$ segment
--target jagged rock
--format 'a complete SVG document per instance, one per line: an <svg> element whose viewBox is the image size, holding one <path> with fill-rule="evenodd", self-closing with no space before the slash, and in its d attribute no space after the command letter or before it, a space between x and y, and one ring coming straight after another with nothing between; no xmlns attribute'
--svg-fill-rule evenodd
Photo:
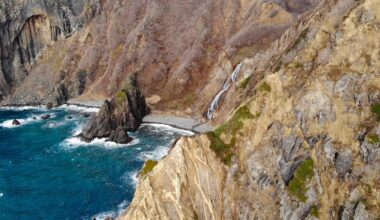
<svg viewBox="0 0 380 220"><path fill-rule="evenodd" d="M352 169L353 161L353 159L352 154L350 150L346 150L348 151L339 152L336 158L335 167L338 174L342 177L348 172Z"/></svg>
<svg viewBox="0 0 380 220"><path fill-rule="evenodd" d="M282 138L281 147L283 150L283 156L286 162L290 161L295 155L299 148L300 149L302 146L302 142L300 138L293 136L288 137L283 139Z"/></svg>
<svg viewBox="0 0 380 220"><path fill-rule="evenodd" d="M299 165L302 163L302 160L299 159L299 160L289 162L285 162L282 158L278 163L279 169L281 173L283 179L286 185L288 184L293 177L294 175L294 173Z"/></svg>
<svg viewBox="0 0 380 220"><path fill-rule="evenodd" d="M83 140L90 141L95 138L100 138L109 137L109 139L118 143L126 143L132 140L128 136L127 131L135 131L140 125L144 116L149 114L150 110L145 103L145 97L142 95L137 86L136 75L132 74L128 79L124 90L120 92L110 101L106 100L100 109L97 115L93 116L83 129L81 136Z"/></svg>
<svg viewBox="0 0 380 220"><path fill-rule="evenodd" d="M51 116L49 114L41 116L41 119L46 120L50 119Z"/></svg>
<svg viewBox="0 0 380 220"><path fill-rule="evenodd" d="M365 140L361 142L360 147L360 151L362 155L363 159L364 162L367 163L372 164L376 162L380 161L380 143L371 143L367 141L369 140Z"/></svg>
<svg viewBox="0 0 380 220"><path fill-rule="evenodd" d="M15 119L15 120L12 121L12 125L17 126L21 125L21 123L19 121Z"/></svg>
<svg viewBox="0 0 380 220"><path fill-rule="evenodd" d="M301 204L292 214L290 218L290 220L298 220L305 219L309 213L312 207L312 205L310 204Z"/></svg>
<svg viewBox="0 0 380 220"><path fill-rule="evenodd" d="M132 138L128 136L128 134L126 130L123 127L119 126L115 129L117 130L112 131L108 139L110 141L116 142L117 143L124 144L128 143L132 141Z"/></svg>

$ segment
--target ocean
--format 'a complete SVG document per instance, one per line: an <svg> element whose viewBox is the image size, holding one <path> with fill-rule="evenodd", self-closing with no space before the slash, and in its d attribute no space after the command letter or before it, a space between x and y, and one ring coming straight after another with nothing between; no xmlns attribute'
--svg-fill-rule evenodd
<svg viewBox="0 0 380 220"><path fill-rule="evenodd" d="M193 133L164 125L152 124L143 124L138 131L130 134L134 139L130 144L124 145L107 142L103 139L97 139L90 143L81 142L76 136L88 119L85 114L96 112L97 109L72 106L64 106L59 108L50 110L40 107L0 108L0 219L94 219L92 218L103 219L107 216L115 216L128 207L131 201L138 183L137 175L146 160L151 159L158 160L166 155L172 143L181 136L191 135ZM13 118L19 120L22 124L18 126L12 125ZM52 117L47 120L40 119L46 113Z"/></svg>

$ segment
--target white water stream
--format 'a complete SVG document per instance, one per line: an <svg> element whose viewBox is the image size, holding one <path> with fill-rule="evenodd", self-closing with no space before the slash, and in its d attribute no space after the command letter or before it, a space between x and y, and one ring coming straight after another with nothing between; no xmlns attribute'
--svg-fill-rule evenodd
<svg viewBox="0 0 380 220"><path fill-rule="evenodd" d="M230 76L226 79L224 84L220 91L218 92L212 101L208 109L207 115L208 119L212 119L215 112L219 106L220 103L225 94L228 90L230 87L232 83L236 82L237 79L240 73L241 67L242 67L242 63L241 63L237 65L237 66Z"/></svg>

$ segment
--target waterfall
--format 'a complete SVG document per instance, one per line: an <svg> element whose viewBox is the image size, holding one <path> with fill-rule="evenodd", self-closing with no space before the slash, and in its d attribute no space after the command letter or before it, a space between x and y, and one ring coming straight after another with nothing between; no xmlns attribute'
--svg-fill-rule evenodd
<svg viewBox="0 0 380 220"><path fill-rule="evenodd" d="M242 63L238 64L234 71L231 74L225 81L223 86L219 92L216 95L212 101L208 109L207 115L208 119L212 119L213 117L214 112L216 111L224 95L228 90L230 87L232 83L236 82L236 80L238 77L239 76L242 65Z"/></svg>

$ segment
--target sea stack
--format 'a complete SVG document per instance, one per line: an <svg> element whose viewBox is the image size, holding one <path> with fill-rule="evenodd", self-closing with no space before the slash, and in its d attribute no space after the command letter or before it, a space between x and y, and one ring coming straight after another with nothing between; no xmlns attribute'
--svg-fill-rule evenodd
<svg viewBox="0 0 380 220"><path fill-rule="evenodd" d="M83 129L81 135L82 140L89 142L95 138L109 138L107 140L122 144L129 143L132 139L128 135L127 131L136 131L142 122L143 117L149 114L150 110L145 101L145 97L141 93L137 84L136 74L133 74L128 77L123 89L110 100L105 101L97 115L92 116L89 121Z"/></svg>

